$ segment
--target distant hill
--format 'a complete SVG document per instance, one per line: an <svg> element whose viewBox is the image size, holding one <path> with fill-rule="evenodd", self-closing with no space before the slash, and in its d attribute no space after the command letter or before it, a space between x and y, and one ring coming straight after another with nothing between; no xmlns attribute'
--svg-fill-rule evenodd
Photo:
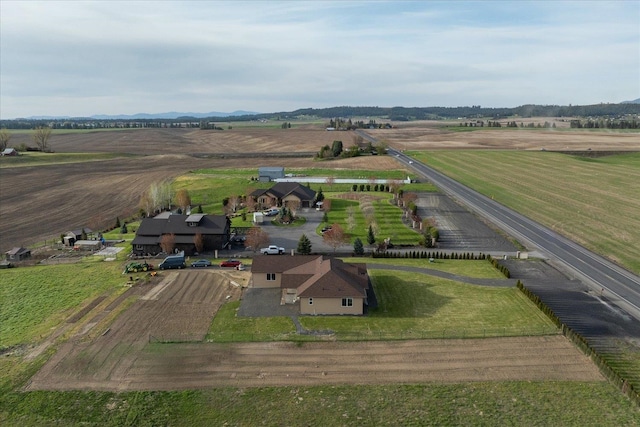
<svg viewBox="0 0 640 427"><path fill-rule="evenodd" d="M31 120L58 120L81 119L108 120L136 120L159 119L176 119L180 118L189 119L189 118L196 119L214 117L237 117L251 115L258 115L261 113L239 110L230 113L220 112L197 113L193 112L176 112L154 113L139 113L131 115L95 115L87 117L52 116L32 116L27 118Z"/></svg>
<svg viewBox="0 0 640 427"><path fill-rule="evenodd" d="M637 99L629 101L624 101L620 103L624 104L640 104L640 98Z"/></svg>

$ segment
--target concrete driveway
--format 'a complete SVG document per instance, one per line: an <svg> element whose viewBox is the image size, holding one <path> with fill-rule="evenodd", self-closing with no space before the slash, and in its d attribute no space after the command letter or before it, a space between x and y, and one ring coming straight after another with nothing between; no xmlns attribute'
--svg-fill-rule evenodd
<svg viewBox="0 0 640 427"><path fill-rule="evenodd" d="M322 237L316 234L316 228L322 223L323 212L308 208L298 211L298 217L303 217L307 220L302 226L276 226L272 224L269 217L265 217L265 222L260 226L269 234L272 244L285 248L286 251L289 255L291 251L297 249L299 239L304 234L308 237L312 245L312 252L329 252L334 251L332 247L324 243ZM352 249L350 245L345 245L338 249L343 251Z"/></svg>

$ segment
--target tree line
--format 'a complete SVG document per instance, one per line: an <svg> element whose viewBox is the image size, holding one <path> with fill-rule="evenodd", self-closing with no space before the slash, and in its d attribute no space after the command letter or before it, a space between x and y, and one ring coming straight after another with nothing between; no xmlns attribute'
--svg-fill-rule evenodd
<svg viewBox="0 0 640 427"><path fill-rule="evenodd" d="M640 115L640 103L601 103L590 105L541 105L529 104L511 108L507 107L490 108L478 105L451 107L359 107L343 106L317 109L309 108L292 111L239 116L198 118L192 117L180 117L176 119L136 119L132 120L83 118L39 119L22 118L11 120L0 120L0 128L15 129L32 129L46 126L55 129L135 128L158 127L190 127L199 128L203 122L241 122L263 120L289 121L307 117L315 117L333 120L338 117L346 119L357 117L386 117L394 121L428 120L489 117L495 119L515 116L524 117L613 117L622 118L628 115ZM370 121L353 121L350 126L357 128L386 125Z"/></svg>

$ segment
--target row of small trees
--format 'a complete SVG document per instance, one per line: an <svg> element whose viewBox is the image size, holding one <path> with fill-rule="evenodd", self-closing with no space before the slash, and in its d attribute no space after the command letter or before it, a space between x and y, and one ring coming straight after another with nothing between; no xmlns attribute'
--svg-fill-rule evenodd
<svg viewBox="0 0 640 427"><path fill-rule="evenodd" d="M36 145L37 149L36 151L46 152L50 151L49 141L52 131L50 127L38 127L33 130L32 137L33 140ZM0 152L8 147L8 143L11 138L11 134L8 130L4 128L0 130ZM22 151L29 151L29 147L22 147Z"/></svg>

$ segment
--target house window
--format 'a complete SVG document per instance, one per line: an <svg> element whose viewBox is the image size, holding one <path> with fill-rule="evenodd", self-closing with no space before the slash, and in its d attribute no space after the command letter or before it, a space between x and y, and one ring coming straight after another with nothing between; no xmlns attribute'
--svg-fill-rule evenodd
<svg viewBox="0 0 640 427"><path fill-rule="evenodd" d="M275 281L276 279L276 274L274 273L267 273L267 281Z"/></svg>
<svg viewBox="0 0 640 427"><path fill-rule="evenodd" d="M311 297L308 299L309 305L313 305L313 298Z"/></svg>
<svg viewBox="0 0 640 427"><path fill-rule="evenodd" d="M136 245L135 248L137 250L143 250L143 245Z"/></svg>
<svg viewBox="0 0 640 427"><path fill-rule="evenodd" d="M342 306L345 307L352 307L353 305L353 299L351 298L342 298Z"/></svg>

